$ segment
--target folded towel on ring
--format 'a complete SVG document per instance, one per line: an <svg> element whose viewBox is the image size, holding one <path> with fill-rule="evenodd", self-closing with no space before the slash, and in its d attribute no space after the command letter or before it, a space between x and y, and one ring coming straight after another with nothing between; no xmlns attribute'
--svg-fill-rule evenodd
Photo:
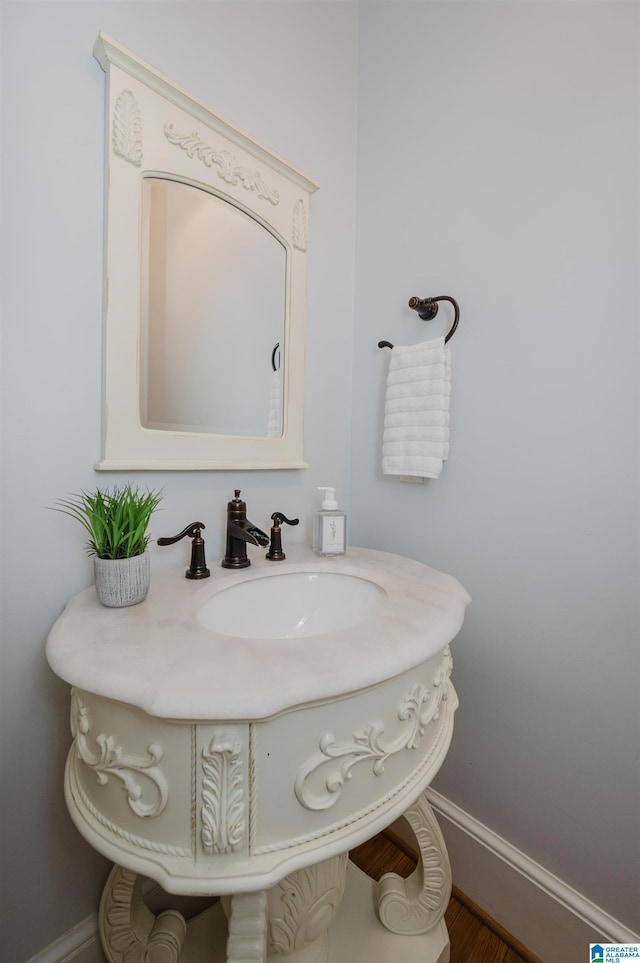
<svg viewBox="0 0 640 963"><path fill-rule="evenodd" d="M444 337L409 346L396 346L392 349L386 388L382 465L384 474L413 477L438 478L449 452L449 434L451 375L451 356Z"/></svg>

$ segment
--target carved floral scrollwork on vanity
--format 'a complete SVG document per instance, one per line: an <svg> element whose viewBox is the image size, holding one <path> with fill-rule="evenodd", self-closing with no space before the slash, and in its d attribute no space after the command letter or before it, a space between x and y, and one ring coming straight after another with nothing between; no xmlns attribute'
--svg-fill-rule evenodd
<svg viewBox="0 0 640 963"><path fill-rule="evenodd" d="M177 963L186 934L186 923L181 913L168 909L156 916L145 906L141 893L141 876L116 864L112 870L104 890L100 906L99 925L103 950L110 963Z"/></svg>
<svg viewBox="0 0 640 963"><path fill-rule="evenodd" d="M191 160L195 156L208 168L217 168L218 176L225 182L234 186L241 183L244 188L255 192L260 199L266 199L273 205L278 205L280 198L279 192L268 187L259 172L252 172L248 168L238 165L236 158L227 150L217 150L203 141L195 131L189 135L180 135L175 133L171 123L166 123L164 127L165 136L168 142L182 149Z"/></svg>
<svg viewBox="0 0 640 963"><path fill-rule="evenodd" d="M243 841L245 826L245 804L240 741L228 739L223 733L218 733L211 740L208 747L203 750L202 821L201 839L204 851L208 855L228 853L237 849Z"/></svg>
<svg viewBox="0 0 640 963"><path fill-rule="evenodd" d="M377 884L378 915L384 926L392 932L405 935L413 935L427 932L440 923L450 898L452 885L451 869L443 836L430 806L424 794L403 814L411 826L419 846L420 857L416 870L406 879L394 873L385 874Z"/></svg>
<svg viewBox="0 0 640 963"><path fill-rule="evenodd" d="M164 752L158 743L149 743L147 759L126 755L122 746L116 745L114 737L100 733L95 737L96 751L88 744L91 727L88 710L81 693L74 687L71 692L71 730L78 756L84 764L96 772L98 783L103 786L107 785L110 775L120 780L127 795L127 801L132 811L139 817L146 818L158 816L165 808L168 800L168 784L157 764L162 760ZM154 786L155 798L149 802L143 799L144 789L136 777L142 777Z"/></svg>
<svg viewBox="0 0 640 963"><path fill-rule="evenodd" d="M307 867L290 874L268 893L269 954L285 956L299 951L326 936L329 925L339 907L345 888L349 853L343 853L311 867ZM322 946L318 957L323 959L326 954Z"/></svg>
<svg viewBox="0 0 640 963"><path fill-rule="evenodd" d="M453 667L449 647L444 650L442 661L434 676L431 691L421 683L413 683L397 708L397 719L406 724L394 739L384 739L385 725L380 720L371 721L355 732L351 741L338 744L332 732L325 733L319 741L319 752L315 754L299 769L294 786L296 798L305 808L316 811L329 809L338 801L348 780L352 778L352 770L358 763L371 762L373 775L378 776L384 772L386 762L391 756L409 749L417 748L428 724L439 717L441 701L447 697L448 681ZM319 790L312 785L313 778L325 776Z"/></svg>

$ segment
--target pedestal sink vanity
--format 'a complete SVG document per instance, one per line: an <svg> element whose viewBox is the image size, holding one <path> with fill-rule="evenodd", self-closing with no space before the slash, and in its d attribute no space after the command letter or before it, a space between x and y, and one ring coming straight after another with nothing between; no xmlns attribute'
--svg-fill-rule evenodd
<svg viewBox="0 0 640 963"><path fill-rule="evenodd" d="M147 600L126 610L101 607L92 587L71 600L49 635L46 654L53 670L71 685L72 744L65 773L65 792L70 813L82 836L115 864L103 895L99 917L103 946L110 963L287 960L292 963L368 961L442 963L450 958L444 916L452 882L443 840L424 793L449 748L457 699L451 681L450 643L461 627L468 596L456 580L408 558L353 547L341 558L318 558L304 545L288 547L287 560L277 565L259 558L245 571L216 570L206 582L187 582L180 573L154 574ZM348 862L348 850L373 836L405 813L414 831L422 861L407 881L390 873L376 885ZM181 914L169 909L156 918L141 900L141 877L150 877L170 893L223 898L187 924Z"/></svg>

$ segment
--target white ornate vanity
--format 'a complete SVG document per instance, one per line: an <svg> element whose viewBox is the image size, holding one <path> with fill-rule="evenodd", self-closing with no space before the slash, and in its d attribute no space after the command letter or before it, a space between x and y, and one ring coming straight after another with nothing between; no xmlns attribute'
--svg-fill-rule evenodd
<svg viewBox="0 0 640 963"><path fill-rule="evenodd" d="M111 963L227 960L231 963L287 958L292 963L369 961L443 963L450 958L443 916L452 883L443 839L423 793L448 752L457 700L451 682L450 642L460 629L469 597L457 581L413 560L356 547L340 558L319 558L299 544L276 566L262 559L241 572L218 569L207 582L188 582L177 573L154 575L147 600L128 609L108 609L98 604L93 587L72 599L50 633L46 653L52 669L71 685L72 744L65 775L66 800L76 827L93 846L116 864L104 891L100 915L102 944ZM406 880L390 873L376 885L348 862L347 852L403 815L412 823L422 859L414 875ZM151 877L169 893L224 897L187 926L181 914L170 909L156 918L142 902L139 877Z"/></svg>

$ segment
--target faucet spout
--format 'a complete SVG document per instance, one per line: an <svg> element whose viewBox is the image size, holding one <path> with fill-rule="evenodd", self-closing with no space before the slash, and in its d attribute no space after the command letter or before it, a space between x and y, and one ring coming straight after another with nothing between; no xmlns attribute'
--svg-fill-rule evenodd
<svg viewBox="0 0 640 963"><path fill-rule="evenodd" d="M226 545L225 555L222 561L222 567L229 568L241 568L248 567L251 563L247 555L247 544L260 545L265 546L269 544L269 536L246 518L246 503L240 499L240 490L235 490L235 498L228 503L227 510Z"/></svg>
<svg viewBox="0 0 640 963"><path fill-rule="evenodd" d="M264 546L270 543L267 535L250 521L246 520L242 523L238 523L229 521L227 529L228 533L231 533L232 537L251 544Z"/></svg>

